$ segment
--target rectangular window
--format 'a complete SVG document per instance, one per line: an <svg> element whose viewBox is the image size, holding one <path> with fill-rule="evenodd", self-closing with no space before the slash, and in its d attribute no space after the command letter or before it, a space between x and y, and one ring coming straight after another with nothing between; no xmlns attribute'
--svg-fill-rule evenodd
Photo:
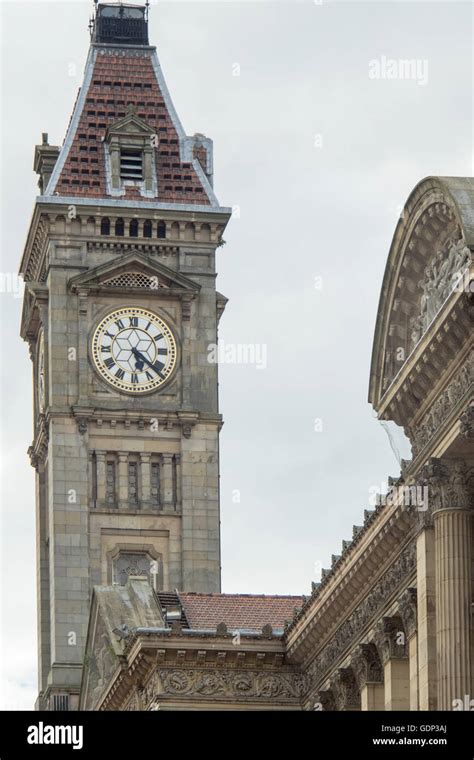
<svg viewBox="0 0 474 760"><path fill-rule="evenodd" d="M107 461L106 466L106 500L107 504L111 506L115 506L116 498L116 482L115 461Z"/></svg>
<svg viewBox="0 0 474 760"><path fill-rule="evenodd" d="M136 462L129 462L128 467L129 499L130 505L136 507L138 504L138 466Z"/></svg>
<svg viewBox="0 0 474 760"><path fill-rule="evenodd" d="M122 149L120 153L120 175L123 180L136 180L143 181L143 155L142 150Z"/></svg>
<svg viewBox="0 0 474 760"><path fill-rule="evenodd" d="M160 464L156 462L152 462L151 467L151 502L154 507L159 507L160 501L159 493L160 489L159 465Z"/></svg>

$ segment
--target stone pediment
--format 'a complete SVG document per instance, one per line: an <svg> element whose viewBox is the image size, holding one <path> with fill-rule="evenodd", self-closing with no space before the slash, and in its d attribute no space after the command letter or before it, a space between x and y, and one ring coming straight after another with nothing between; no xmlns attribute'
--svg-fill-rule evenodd
<svg viewBox="0 0 474 760"><path fill-rule="evenodd" d="M382 419L391 419L404 426L409 425L412 416L434 387L447 367L454 348L461 351L468 345L471 328L469 322L469 298L472 292L474 235L474 181L469 178L446 178L430 177L417 185L408 199L395 231L384 276L377 317L372 357L369 400Z"/></svg>
<svg viewBox="0 0 474 760"><path fill-rule="evenodd" d="M171 269L160 262L154 261L140 253L132 251L128 254L117 259L106 262L70 279L69 286L72 292L91 291L96 292L100 291L117 292L117 290L129 292L159 291L171 297L176 297L188 300L195 297L200 292L200 285L189 278Z"/></svg>
<svg viewBox="0 0 474 760"><path fill-rule="evenodd" d="M112 676L120 666L123 653L128 639L138 628L164 628L165 624L158 600L146 577L130 577L127 585L100 586L94 587L92 599L81 688L81 709L92 710L106 690Z"/></svg>
<svg viewBox="0 0 474 760"><path fill-rule="evenodd" d="M106 133L106 141L110 140L111 137L116 136L122 137L143 135L146 136L153 135L156 131L147 124L144 120L137 116L133 110L129 110L129 113L124 117L110 125Z"/></svg>

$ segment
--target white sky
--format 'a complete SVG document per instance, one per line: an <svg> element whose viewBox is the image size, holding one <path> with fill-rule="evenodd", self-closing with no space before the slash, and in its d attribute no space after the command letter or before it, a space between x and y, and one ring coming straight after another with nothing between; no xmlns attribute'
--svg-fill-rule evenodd
<svg viewBox="0 0 474 760"><path fill-rule="evenodd" d="M384 268L398 214L413 186L426 175L472 175L472 4L465 2L221 2L152 2L150 28L173 100L187 133L202 132L215 140L215 189L222 205L239 205L241 217L232 219L225 235L228 244L218 252L218 289L230 298L219 335L224 342L267 344L268 367L225 365L220 369L220 401L225 423L221 436L221 481L223 592L309 593L311 581L319 578L318 563L326 568L369 505L369 488L400 472L386 435L366 401L374 323ZM20 2L0 2L2 30L1 154L2 164L1 243L3 281L18 268L37 189L32 167L34 146L46 130L53 145L62 142L81 80L88 47L89 2ZM27 347L18 336L22 299L2 291L2 538L1 709L30 709L36 696L36 614L34 478L26 453L32 437L31 367ZM382 57L427 62L428 81L369 79L370 62ZM402 455L409 455L401 433L397 436ZM316 417L322 420L322 432L314 431ZM315 290L315 277L322 277L322 290ZM233 503L234 491L240 491L240 503Z"/></svg>

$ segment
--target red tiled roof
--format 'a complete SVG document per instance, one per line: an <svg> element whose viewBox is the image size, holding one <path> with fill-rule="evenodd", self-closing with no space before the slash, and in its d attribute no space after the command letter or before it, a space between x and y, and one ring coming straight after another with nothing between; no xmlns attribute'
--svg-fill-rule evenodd
<svg viewBox="0 0 474 760"><path fill-rule="evenodd" d="M98 50L93 68L89 86L82 100L83 106L71 145L54 190L60 195L100 198L107 198L103 139L108 127L127 115L127 106L133 105L137 116L146 122L158 136L158 145L155 149L155 157L159 199L162 203L211 204L206 191L192 164L181 162L179 137L164 99L153 65L152 56L156 55L155 49L143 49L138 56L133 50L118 48L114 50ZM143 200L136 187L127 187L123 200Z"/></svg>
<svg viewBox="0 0 474 760"><path fill-rule="evenodd" d="M285 621L292 618L295 608L301 608L304 599L300 596L277 596L234 594L210 594L186 592L179 592L179 596L190 629L202 629L215 628L221 622L225 623L229 629L243 629L260 630L264 625L269 624L275 629L283 629Z"/></svg>

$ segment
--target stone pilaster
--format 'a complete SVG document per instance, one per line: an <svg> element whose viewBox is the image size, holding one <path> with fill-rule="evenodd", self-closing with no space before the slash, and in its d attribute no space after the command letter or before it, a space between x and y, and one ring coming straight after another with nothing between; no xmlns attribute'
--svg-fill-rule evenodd
<svg viewBox="0 0 474 760"><path fill-rule="evenodd" d="M409 663L407 655L406 636L400 616L385 617L378 623L375 633L375 641L384 669L384 698L385 710L389 711L396 710L408 710L410 706L409 677Z"/></svg>
<svg viewBox="0 0 474 760"><path fill-rule="evenodd" d="M161 503L165 510L171 510L174 504L173 487L173 454L161 454Z"/></svg>
<svg viewBox="0 0 474 760"><path fill-rule="evenodd" d="M405 590L398 601L398 611L403 623L407 643L409 667L410 705L410 710L417 711L419 707L418 664L418 647L417 624L417 593L416 588L410 588Z"/></svg>
<svg viewBox="0 0 474 760"><path fill-rule="evenodd" d="M96 468L97 490L97 506L102 508L105 504L106 498L106 472L105 451L96 451Z"/></svg>
<svg viewBox="0 0 474 760"><path fill-rule="evenodd" d="M362 711L384 710L384 697L383 668L376 647L373 643L368 644L364 643L357 647L351 659L351 665L360 692L361 706Z"/></svg>

